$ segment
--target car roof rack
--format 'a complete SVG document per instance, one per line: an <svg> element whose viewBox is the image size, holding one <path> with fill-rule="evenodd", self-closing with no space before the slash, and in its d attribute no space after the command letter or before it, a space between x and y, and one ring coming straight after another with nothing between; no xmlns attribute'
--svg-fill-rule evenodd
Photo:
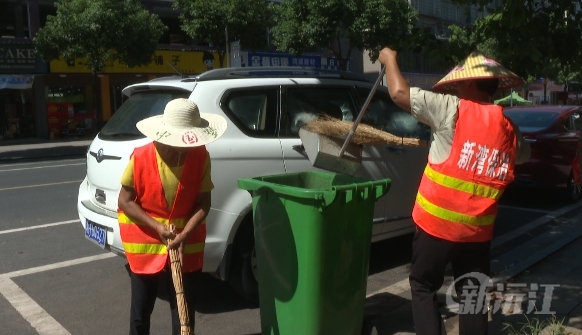
<svg viewBox="0 0 582 335"><path fill-rule="evenodd" d="M183 82L200 81L228 79L265 77L274 78L321 78L340 79L370 82L369 80L359 75L344 71L305 67L278 67L252 67L230 68L221 68L208 71L191 78L186 78L182 80Z"/></svg>

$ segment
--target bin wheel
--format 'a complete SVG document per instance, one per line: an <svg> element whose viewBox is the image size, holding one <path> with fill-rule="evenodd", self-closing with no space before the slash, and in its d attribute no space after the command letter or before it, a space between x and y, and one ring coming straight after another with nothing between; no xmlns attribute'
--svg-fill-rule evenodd
<svg viewBox="0 0 582 335"><path fill-rule="evenodd" d="M232 288L240 295L251 302L258 303L259 299L258 294L258 285L256 269L256 256L254 246L254 235L253 226L248 224L241 227L235 239L231 262L231 267L228 281Z"/></svg>

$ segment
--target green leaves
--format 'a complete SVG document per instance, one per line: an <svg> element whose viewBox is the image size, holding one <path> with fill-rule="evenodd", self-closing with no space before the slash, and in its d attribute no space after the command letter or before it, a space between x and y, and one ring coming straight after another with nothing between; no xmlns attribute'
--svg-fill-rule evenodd
<svg viewBox="0 0 582 335"><path fill-rule="evenodd" d="M217 48L221 54L220 62L222 66L226 42L240 40L242 45L246 50L267 47L268 9L264 0L177 0L173 4L174 8L181 11L180 18L183 30L194 39L208 44ZM228 41L226 41L226 28L228 28Z"/></svg>
<svg viewBox="0 0 582 335"><path fill-rule="evenodd" d="M72 61L76 58L86 58L86 65L94 73L103 72L107 65L117 61L130 67L149 64L162 34L167 29L156 15L150 13L142 8L139 0L60 0L55 3L57 10L56 16L48 16L46 25L39 30L34 39L37 50L45 62L57 59L61 56L67 61Z"/></svg>
<svg viewBox="0 0 582 335"><path fill-rule="evenodd" d="M416 21L416 15L413 9L406 0L284 0L279 4L270 4L277 24L271 30L274 42L278 50L292 53L298 55L312 49L316 46L327 47L339 59L349 58L353 48L368 50L372 60L376 60L379 52L384 46L390 46L403 51L409 48L414 44L411 38L411 33Z"/></svg>
<svg viewBox="0 0 582 335"><path fill-rule="evenodd" d="M551 78L560 82L575 80L582 80L582 14L578 9L579 1L561 0L549 0L541 2L534 0L504 0L500 7L496 8L493 15L487 16L476 21L472 27L451 27L453 32L450 41L450 54L459 57L462 51L472 45L526 79L531 79L540 77ZM490 1L456 0L457 4L486 4Z"/></svg>

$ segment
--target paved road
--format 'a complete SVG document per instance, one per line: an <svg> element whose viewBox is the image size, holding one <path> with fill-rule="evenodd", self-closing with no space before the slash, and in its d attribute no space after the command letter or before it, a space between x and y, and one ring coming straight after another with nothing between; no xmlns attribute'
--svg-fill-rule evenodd
<svg viewBox="0 0 582 335"><path fill-rule="evenodd" d="M83 237L83 231L76 212L76 199L78 186L84 176L85 164L82 158L55 159L32 162L0 163L0 252L3 256L0 262L0 320L3 334L64 334L126 334L129 302L129 282L124 259L102 251ZM259 308L236 295L227 284L207 276L201 287L196 316L197 332L204 334L260 334ZM560 200L559 194L516 190L504 195L496 232L499 257L509 250L508 246L524 233L507 238L521 227L542 230L564 214L560 212L564 205ZM408 266L410 258L410 235L373 244L367 292L372 303L378 292L387 292L400 298L392 300L395 305L406 302ZM167 304L161 299L156 305L153 315L152 334L166 334L170 325ZM547 217L547 222L527 227L531 223Z"/></svg>

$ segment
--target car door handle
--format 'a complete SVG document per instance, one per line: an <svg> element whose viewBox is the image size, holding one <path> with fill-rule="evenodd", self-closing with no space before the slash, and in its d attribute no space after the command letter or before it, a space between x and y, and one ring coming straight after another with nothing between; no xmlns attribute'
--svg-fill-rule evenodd
<svg viewBox="0 0 582 335"><path fill-rule="evenodd" d="M397 153L403 153L407 150L402 146L398 146L391 145L387 146L387 151Z"/></svg>

